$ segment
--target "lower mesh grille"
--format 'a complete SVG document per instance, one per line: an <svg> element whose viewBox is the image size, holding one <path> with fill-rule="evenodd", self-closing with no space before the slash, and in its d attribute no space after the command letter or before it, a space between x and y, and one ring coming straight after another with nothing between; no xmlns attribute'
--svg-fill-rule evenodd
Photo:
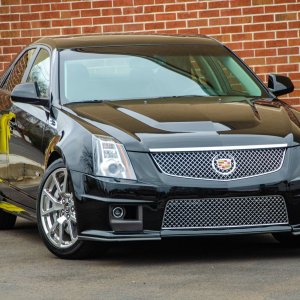
<svg viewBox="0 0 300 300"><path fill-rule="evenodd" d="M252 196L250 197L225 198L190 199L188 200L183 199L175 200L171 200L167 203L163 220L162 229L175 229L204 228L202 229L250 226L277 225L288 224L288 217L284 198L281 196Z"/></svg>

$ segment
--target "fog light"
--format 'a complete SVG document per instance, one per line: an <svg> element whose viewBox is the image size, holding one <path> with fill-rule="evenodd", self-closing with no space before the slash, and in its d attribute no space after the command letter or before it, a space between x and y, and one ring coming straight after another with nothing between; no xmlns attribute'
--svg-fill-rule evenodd
<svg viewBox="0 0 300 300"><path fill-rule="evenodd" d="M125 214L125 210L121 207L116 207L112 210L112 214L114 218L119 219L123 218Z"/></svg>

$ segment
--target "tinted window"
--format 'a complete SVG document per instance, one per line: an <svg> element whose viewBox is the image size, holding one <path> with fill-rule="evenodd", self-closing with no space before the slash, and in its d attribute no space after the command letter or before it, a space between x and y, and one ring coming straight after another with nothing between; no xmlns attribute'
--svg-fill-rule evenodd
<svg viewBox="0 0 300 300"><path fill-rule="evenodd" d="M222 46L177 45L175 46L133 46L128 50L121 47L102 49L91 49L67 50L62 51L60 55L61 95L63 102L70 102L96 100L152 99L150 98L170 97L197 96L202 97L219 96L242 97L267 97L265 90L258 81L237 58Z"/></svg>
<svg viewBox="0 0 300 300"><path fill-rule="evenodd" d="M40 95L40 97L44 98L48 97L49 84L50 78L50 60L49 53L45 49L41 49L38 54L31 69L27 79L27 82L36 82L38 86Z"/></svg>
<svg viewBox="0 0 300 300"><path fill-rule="evenodd" d="M14 87L18 84L20 84L26 69L27 68L30 61L30 59L33 55L35 51L35 49L31 49L27 51L26 51L20 59L19 59L10 73L6 81L3 86L3 90L4 89L11 91L12 91Z"/></svg>

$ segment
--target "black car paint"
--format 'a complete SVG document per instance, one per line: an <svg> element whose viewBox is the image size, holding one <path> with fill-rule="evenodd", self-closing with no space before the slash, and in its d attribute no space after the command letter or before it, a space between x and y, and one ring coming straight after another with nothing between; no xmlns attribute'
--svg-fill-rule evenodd
<svg viewBox="0 0 300 300"><path fill-rule="evenodd" d="M249 101L233 102L229 99L212 98L208 99L169 99L120 101L89 104L75 104L59 105L58 75L58 51L53 48L51 59L52 70L51 77L51 104L47 107L7 101L9 96L6 91L0 90L0 100L11 104L3 112L13 111L16 116L15 128L12 129L11 151L24 158L28 158L46 168L55 158L62 157L71 175L76 202L79 234L82 239L116 240L145 239L155 239L173 234L182 235L187 234L191 235L208 234L273 232L297 230L300 226L300 167L296 163L300 158L299 144L300 138L300 113L279 100L261 99L250 104ZM277 172L263 176L226 182L219 182L171 177L159 172L149 154L150 148L179 147L183 144L187 147L275 144L288 144L286 157L282 168ZM255 228L204 232L194 231L173 233L169 232L161 232L161 224L166 203L169 199L189 199L207 197L257 195L273 195L274 193L284 195L286 202L291 226L278 226L270 228ZM112 136L124 144L130 158L137 177L137 181L97 177L93 176L92 147L91 133ZM26 186L22 180L13 181L5 177L0 185L2 201L7 201L25 210L19 214L28 218L35 218L35 199L38 189L37 183ZM143 231L134 233L114 233L111 227L109 215L110 206L119 204L135 206L143 205ZM39 131L29 130L31 126L36 124ZM42 172L35 177L43 176ZM270 98L274 96L269 92Z"/></svg>

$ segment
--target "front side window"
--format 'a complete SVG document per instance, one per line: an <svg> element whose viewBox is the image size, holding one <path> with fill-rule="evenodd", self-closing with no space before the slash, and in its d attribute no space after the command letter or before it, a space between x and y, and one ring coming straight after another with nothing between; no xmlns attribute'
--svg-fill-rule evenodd
<svg viewBox="0 0 300 300"><path fill-rule="evenodd" d="M131 46L127 48L118 47L102 49L88 48L84 49L64 50L60 52L60 92L63 103L99 100L105 100L109 101L135 99L149 99L171 97L182 97L186 96L205 97L219 96L240 98L247 97L268 97L265 90L254 76L246 69L244 65L222 46L182 45L167 46Z"/></svg>
<svg viewBox="0 0 300 300"><path fill-rule="evenodd" d="M26 69L27 68L31 58L33 55L36 49L31 49L27 51L22 55L22 56L16 63L5 82L3 86L3 89L10 91L12 91L16 85L21 83L23 77Z"/></svg>
<svg viewBox="0 0 300 300"><path fill-rule="evenodd" d="M27 79L27 82L36 82L39 90L40 97L42 98L46 98L49 96L49 92L50 72L50 60L49 53L45 49L41 49L38 54L31 69Z"/></svg>

